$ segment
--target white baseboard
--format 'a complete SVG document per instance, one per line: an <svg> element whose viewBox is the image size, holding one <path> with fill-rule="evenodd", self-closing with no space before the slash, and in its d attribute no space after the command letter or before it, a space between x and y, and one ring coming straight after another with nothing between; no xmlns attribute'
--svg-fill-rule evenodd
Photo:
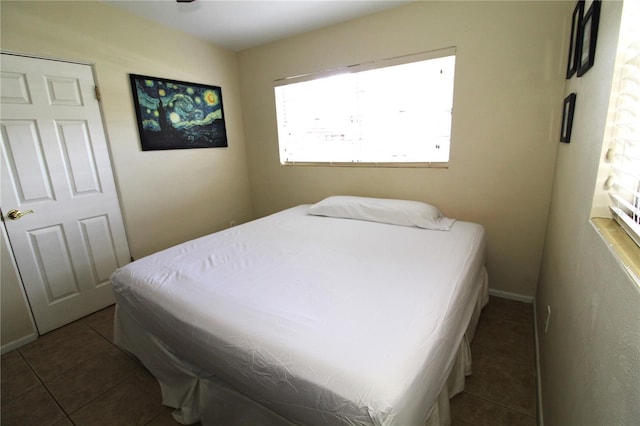
<svg viewBox="0 0 640 426"><path fill-rule="evenodd" d="M542 399L541 373L540 362L539 337L538 333L536 301L534 298L533 305L534 331L535 352L536 368L536 376L537 398L537 422L538 426L544 426L543 406Z"/></svg>
<svg viewBox="0 0 640 426"><path fill-rule="evenodd" d="M13 350L17 349L22 346L26 344L36 340L38 336L35 332L19 339L1 346L0 349L0 354L4 354Z"/></svg>
<svg viewBox="0 0 640 426"><path fill-rule="evenodd" d="M534 296L528 296L497 290L493 289L489 289L489 294L492 296L522 302L532 304L534 303Z"/></svg>

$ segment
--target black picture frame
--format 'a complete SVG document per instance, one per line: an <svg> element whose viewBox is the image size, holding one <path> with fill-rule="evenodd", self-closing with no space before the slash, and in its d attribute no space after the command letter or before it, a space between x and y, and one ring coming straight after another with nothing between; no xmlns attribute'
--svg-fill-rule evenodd
<svg viewBox="0 0 640 426"><path fill-rule="evenodd" d="M580 77L586 73L593 65L595 61L595 56L601 6L601 0L594 0L593 2L582 18L580 28L580 47L577 56L578 63L577 72L577 76Z"/></svg>
<svg viewBox="0 0 640 426"><path fill-rule="evenodd" d="M563 110L561 130L560 141L566 143L570 143L572 131L572 127L575 108L576 101L576 97L577 97L575 93L571 93L570 95L565 98L563 105Z"/></svg>
<svg viewBox="0 0 640 426"><path fill-rule="evenodd" d="M566 79L570 79L576 72L578 68L578 53L581 48L580 44L581 38L580 30L584 11L585 0L579 0L576 5L573 12L571 30L567 69L566 75Z"/></svg>
<svg viewBox="0 0 640 426"><path fill-rule="evenodd" d="M134 74L130 74L130 79L140 138L142 151L197 148L216 148L228 146L221 87Z"/></svg>

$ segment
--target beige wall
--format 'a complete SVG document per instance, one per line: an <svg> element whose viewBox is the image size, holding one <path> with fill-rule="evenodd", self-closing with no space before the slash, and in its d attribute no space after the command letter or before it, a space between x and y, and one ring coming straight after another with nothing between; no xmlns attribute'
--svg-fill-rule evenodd
<svg viewBox="0 0 640 426"><path fill-rule="evenodd" d="M227 227L230 221L242 222L251 219L251 207L240 102L239 84L236 54L184 34L138 18L101 2L19 2L1 1L1 46L3 50L77 61L95 64L95 72L102 94L102 107L132 255L137 258L178 243ZM224 149L196 149L141 152L128 74L132 73L221 86L223 95L229 146ZM5 324L4 308L2 318Z"/></svg>
<svg viewBox="0 0 640 426"><path fill-rule="evenodd" d="M626 273L589 222L592 201L601 152L608 106L622 2L603 2L595 63L585 76L567 81L565 92L577 94L576 106L571 144L559 144L548 228L536 301L539 337L544 420L546 425L636 425L640 418L640 290ZM552 308L548 331L544 332L547 305Z"/></svg>
<svg viewBox="0 0 640 426"><path fill-rule="evenodd" d="M488 265L492 289L530 296L534 296L543 245L558 134L565 62L563 49L571 7L570 2L418 2L350 22L241 52L239 57L242 97L254 213L259 216L301 203L311 203L331 194L346 194L414 199L429 202L441 208L447 216L483 224L488 232ZM457 46L451 157L449 169L286 167L279 165L273 89L273 81L278 78L339 67L360 62L442 48Z"/></svg>

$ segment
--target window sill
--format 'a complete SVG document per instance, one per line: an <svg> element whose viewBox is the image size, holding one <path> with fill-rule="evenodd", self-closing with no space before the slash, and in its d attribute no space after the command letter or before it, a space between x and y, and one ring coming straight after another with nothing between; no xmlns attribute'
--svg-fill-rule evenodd
<svg viewBox="0 0 640 426"><path fill-rule="evenodd" d="M291 161L281 163L281 165L289 167L293 166L316 167L359 167L382 168L428 168L447 169L449 164L448 162L379 162L378 163L374 162L297 162Z"/></svg>
<svg viewBox="0 0 640 426"><path fill-rule="evenodd" d="M604 218L592 218L592 223L597 231L605 241L618 260L633 279L635 280L636 284L640 285L640 249L614 219Z"/></svg>

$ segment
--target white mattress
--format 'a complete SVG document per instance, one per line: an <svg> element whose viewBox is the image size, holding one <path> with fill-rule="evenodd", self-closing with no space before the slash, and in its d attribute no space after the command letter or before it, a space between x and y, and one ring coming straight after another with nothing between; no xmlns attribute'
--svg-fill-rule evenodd
<svg viewBox="0 0 640 426"><path fill-rule="evenodd" d="M443 388L475 306L478 292L476 284L484 266L484 230L480 225L457 221L449 231L438 231L369 222L306 215L308 206L300 206L174 247L134 262L116 271L112 277L118 308L167 348L170 354L235 391L296 424L392 425L423 425Z"/></svg>

